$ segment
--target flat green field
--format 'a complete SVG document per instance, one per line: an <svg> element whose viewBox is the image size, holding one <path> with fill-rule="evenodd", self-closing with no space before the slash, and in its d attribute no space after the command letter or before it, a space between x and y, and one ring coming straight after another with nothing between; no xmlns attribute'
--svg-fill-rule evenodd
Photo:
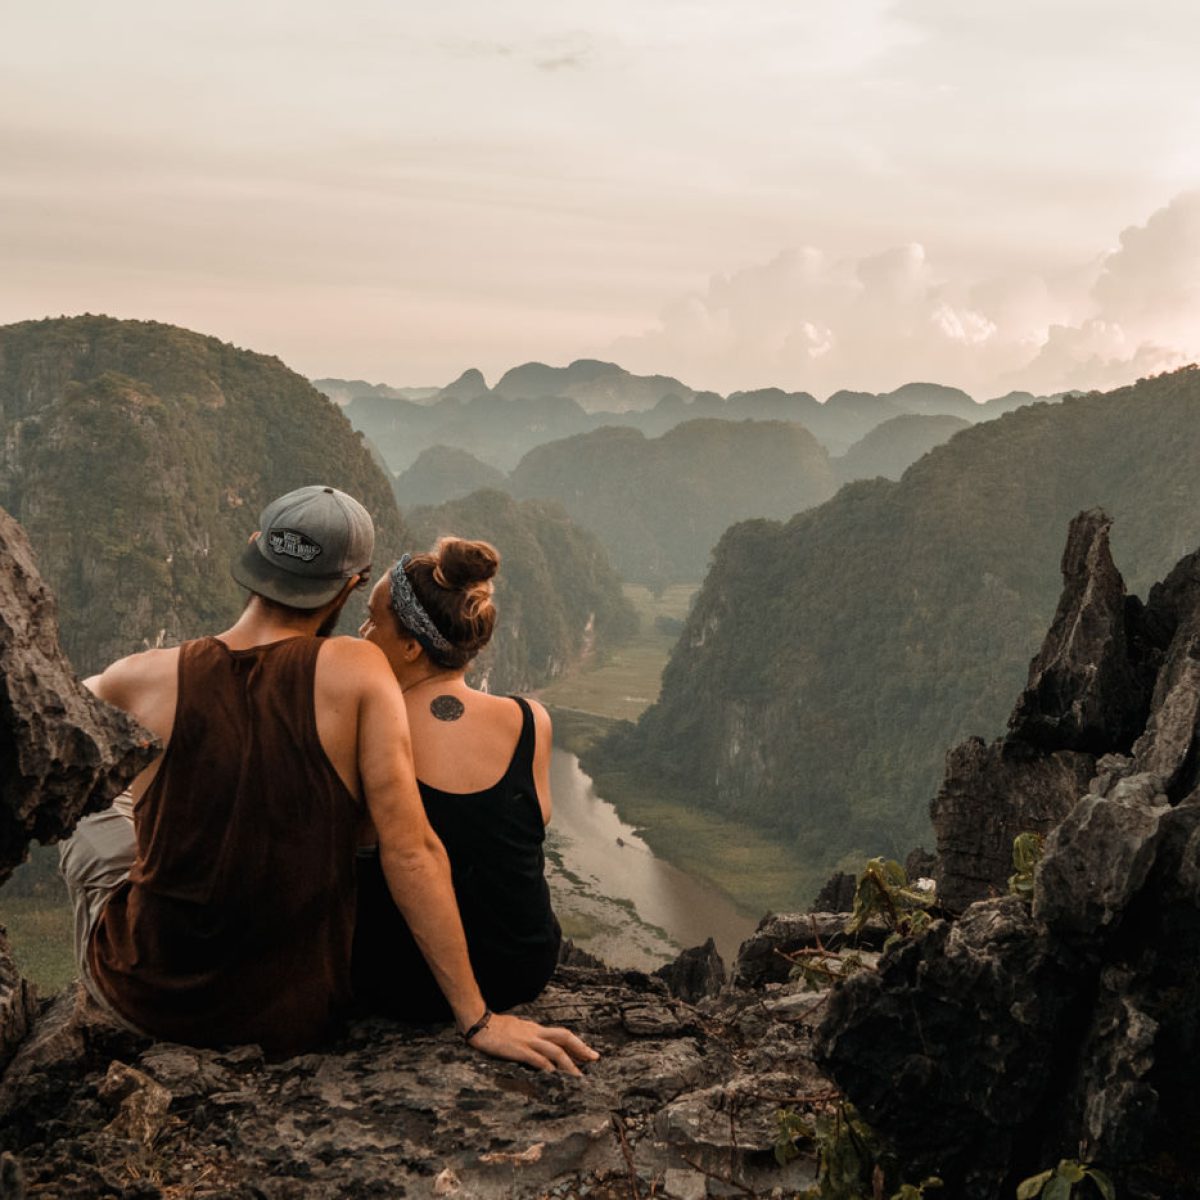
<svg viewBox="0 0 1200 1200"><path fill-rule="evenodd" d="M774 841L752 827L728 820L681 797L667 797L646 788L630 773L606 770L595 781L598 794L615 806L623 819L633 824L658 856L717 887L753 916L807 906L827 875L803 864L791 846ZM626 584L626 594L641 616L641 633L599 663L585 666L539 693L553 715L556 745L580 755L620 720L634 721L658 696L662 672L679 633L665 624L684 619L696 588L690 585L676 585L657 597L644 587Z"/></svg>
<svg viewBox="0 0 1200 1200"><path fill-rule="evenodd" d="M685 618L698 585L688 584L672 585L657 596L644 586L627 584L624 592L636 608L641 624L640 632L625 645L606 653L600 661L589 664L542 690L538 695L548 706L571 709L619 719L634 720L658 698L662 670L678 635L677 625Z"/></svg>
<svg viewBox="0 0 1200 1200"><path fill-rule="evenodd" d="M46 996L55 993L76 976L72 946L73 914L66 900L57 901L50 897L19 897L7 895L0 899L0 922L7 930L15 961L22 974L37 986L41 995Z"/></svg>

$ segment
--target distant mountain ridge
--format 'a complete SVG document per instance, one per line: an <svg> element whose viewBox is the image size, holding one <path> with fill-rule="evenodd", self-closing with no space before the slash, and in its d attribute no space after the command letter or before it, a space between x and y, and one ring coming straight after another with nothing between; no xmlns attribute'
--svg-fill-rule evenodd
<svg viewBox="0 0 1200 1200"><path fill-rule="evenodd" d="M669 395L687 401L697 393L678 380L667 376L636 376L613 363L585 359L575 361L563 369L532 362L514 368L504 374L494 387L495 394L511 399L527 399L551 397L574 399L586 412L622 413L649 409Z"/></svg>
<svg viewBox="0 0 1200 1200"><path fill-rule="evenodd" d="M1042 398L1015 392L979 404L961 390L930 383L910 383L885 394L839 391L822 403L808 393L769 388L731 393L728 397L693 389L670 376L636 376L614 364L580 359L563 369L531 362L507 371L491 390L479 370L471 369L443 389L400 389L333 380L318 381L326 392L344 402L350 421L379 447L394 473L405 471L422 451L436 444L459 448L500 469L510 471L525 453L539 445L609 425L630 426L653 438L685 421L707 418L730 420L783 420L802 424L835 456L843 455L877 425L903 414L931 416L951 415L977 423Z"/></svg>
<svg viewBox="0 0 1200 1200"><path fill-rule="evenodd" d="M418 402L428 401L436 397L441 389L434 387L393 387L383 384L371 384L363 380L313 379L312 385L336 404L343 407L358 398L400 399Z"/></svg>
<svg viewBox="0 0 1200 1200"><path fill-rule="evenodd" d="M1030 406L960 432L910 467L899 482L866 481L844 486L834 499L781 524L757 519L727 531L666 671L660 699L630 731L601 748L590 767L632 772L644 787L661 787L797 839L819 874L877 853L901 854L929 836L927 811L947 748L969 736L997 734L1057 601L1061 545L1068 523L1080 510L1100 505L1114 517L1113 553L1132 590L1144 589L1200 541L1200 371L1193 367L1116 391Z"/></svg>

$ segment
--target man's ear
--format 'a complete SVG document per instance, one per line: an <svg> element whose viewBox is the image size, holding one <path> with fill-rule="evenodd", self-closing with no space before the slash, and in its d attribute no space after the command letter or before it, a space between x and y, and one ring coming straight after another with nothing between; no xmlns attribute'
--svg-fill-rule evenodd
<svg viewBox="0 0 1200 1200"><path fill-rule="evenodd" d="M423 652L423 648L419 642L413 638L404 638L402 641L402 654L405 662L410 663L415 662Z"/></svg>

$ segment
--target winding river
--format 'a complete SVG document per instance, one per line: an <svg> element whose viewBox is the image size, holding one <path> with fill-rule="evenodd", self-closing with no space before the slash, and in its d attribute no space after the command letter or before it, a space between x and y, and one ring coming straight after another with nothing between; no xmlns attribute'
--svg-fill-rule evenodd
<svg viewBox="0 0 1200 1200"><path fill-rule="evenodd" d="M655 856L633 827L623 822L612 805L597 795L591 779L581 768L576 755L555 748L551 770L554 811L546 842L548 875L554 903L568 937L613 965L650 969L674 957L681 948L699 945L711 935L727 965L731 964L740 943L752 932L756 922L710 885Z"/></svg>

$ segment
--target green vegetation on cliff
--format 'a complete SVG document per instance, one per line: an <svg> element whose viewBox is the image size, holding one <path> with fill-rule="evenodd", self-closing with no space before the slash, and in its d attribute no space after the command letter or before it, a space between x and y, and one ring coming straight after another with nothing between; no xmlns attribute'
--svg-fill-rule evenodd
<svg viewBox="0 0 1200 1200"><path fill-rule="evenodd" d="M169 325L86 316L20 323L0 330L0 503L24 525L60 605L63 646L81 673L89 673L122 655L157 644L169 644L222 627L236 617L244 594L229 576L229 560L255 526L262 506L271 498L298 486L327 482L359 498L376 519L378 562L387 559L404 538L390 483L341 412L305 380L274 359Z"/></svg>
<svg viewBox="0 0 1200 1200"><path fill-rule="evenodd" d="M435 507L406 510L405 517L412 531L410 549L425 549L443 534L486 540L497 546L503 556L495 594L500 621L492 644L478 659L478 673L493 691L529 691L552 681L582 658L589 658L626 639L637 626L637 615L622 593L621 584L598 541L571 521L559 505L545 501L518 502L506 493L483 489L467 497Z"/></svg>
<svg viewBox="0 0 1200 1200"><path fill-rule="evenodd" d="M897 857L928 836L927 805L939 782L944 751L968 735L997 735L1049 621L1060 589L1059 558L1068 522L1081 509L1100 505L1114 516L1113 551L1132 591L1144 590L1200 540L1200 370L1190 368L1111 393L1028 407L962 432L911 467L898 484L880 480L847 485L832 501L781 524L756 519L727 532L664 675L661 699L634 728L625 727L587 757L589 770L635 770L674 794L794 837L820 869L882 853Z"/></svg>
<svg viewBox="0 0 1200 1200"><path fill-rule="evenodd" d="M812 435L799 425L784 422L700 420L683 423L655 440L632 428L611 427L536 448L523 459L511 476L510 487L516 496L558 498L572 517L599 537L623 578L657 586L700 579L720 534L733 522L752 516L784 517L829 498L835 487L828 455Z"/></svg>

